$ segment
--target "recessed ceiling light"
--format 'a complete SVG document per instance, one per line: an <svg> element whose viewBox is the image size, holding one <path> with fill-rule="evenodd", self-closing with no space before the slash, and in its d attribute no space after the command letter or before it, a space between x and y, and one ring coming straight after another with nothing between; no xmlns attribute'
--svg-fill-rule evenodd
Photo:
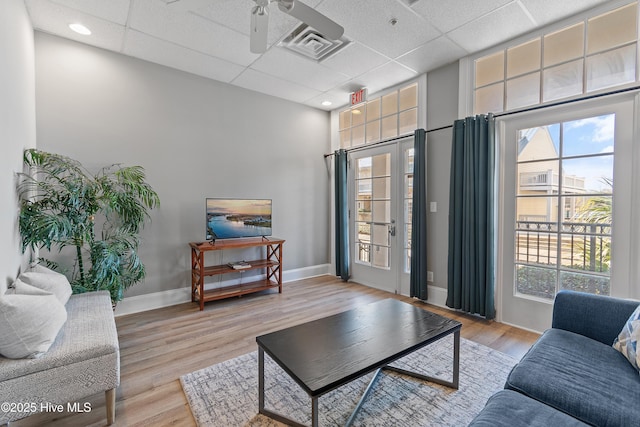
<svg viewBox="0 0 640 427"><path fill-rule="evenodd" d="M74 24L69 24L69 28L75 32L84 35L90 35L91 31L85 26L81 24L77 23L72 23Z"/></svg>
<svg viewBox="0 0 640 427"><path fill-rule="evenodd" d="M332 105L332 102L327 100L323 101L321 104L324 106L328 106Z"/></svg>
<svg viewBox="0 0 640 427"><path fill-rule="evenodd" d="M352 114L357 115L361 114L361 111L358 109L353 109L352 112Z"/></svg>

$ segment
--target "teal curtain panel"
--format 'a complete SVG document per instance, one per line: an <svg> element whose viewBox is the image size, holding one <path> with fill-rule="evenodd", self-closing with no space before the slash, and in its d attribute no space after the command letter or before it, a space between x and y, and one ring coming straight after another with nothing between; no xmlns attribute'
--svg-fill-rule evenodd
<svg viewBox="0 0 640 427"><path fill-rule="evenodd" d="M410 296L423 300L427 300L428 295L427 288L427 200L426 177L426 131L423 129L417 129L414 134L414 168L413 173L412 222L410 273Z"/></svg>
<svg viewBox="0 0 640 427"><path fill-rule="evenodd" d="M335 196L335 251L336 275L341 277L345 281L349 280L350 274L349 245L348 215L347 167L348 154L343 148L334 152Z"/></svg>
<svg viewBox="0 0 640 427"><path fill-rule="evenodd" d="M494 295L495 273L494 203L495 199L494 179L495 169L495 120L492 114L477 116L455 121L453 127L450 190L449 222L448 273L448 292L446 305L452 308L483 316L489 320L495 317Z"/></svg>

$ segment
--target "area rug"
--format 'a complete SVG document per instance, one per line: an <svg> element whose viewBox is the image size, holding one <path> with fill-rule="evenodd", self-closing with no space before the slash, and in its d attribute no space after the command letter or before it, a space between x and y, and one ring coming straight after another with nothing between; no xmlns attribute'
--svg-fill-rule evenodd
<svg viewBox="0 0 640 427"><path fill-rule="evenodd" d="M387 371L382 374L353 422L354 426L466 426L481 410L489 397L502 388L509 372L518 360L472 341L461 339L459 389L457 390ZM283 426L284 425L258 413L257 352L253 352L180 377L182 386L197 424L201 427ZM310 399L288 375L265 354L265 407L310 426ZM453 336L448 336L397 361L393 365L428 375L450 380L452 376L452 356ZM319 422L321 426L344 425L368 384L373 374L369 374L319 398Z"/></svg>

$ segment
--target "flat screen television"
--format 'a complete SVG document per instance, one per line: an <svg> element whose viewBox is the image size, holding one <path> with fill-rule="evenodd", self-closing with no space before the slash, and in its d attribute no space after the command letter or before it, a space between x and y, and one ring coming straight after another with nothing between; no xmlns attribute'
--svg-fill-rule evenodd
<svg viewBox="0 0 640 427"><path fill-rule="evenodd" d="M272 234L272 203L271 199L236 199L206 198L206 239L209 240L252 237L269 236Z"/></svg>

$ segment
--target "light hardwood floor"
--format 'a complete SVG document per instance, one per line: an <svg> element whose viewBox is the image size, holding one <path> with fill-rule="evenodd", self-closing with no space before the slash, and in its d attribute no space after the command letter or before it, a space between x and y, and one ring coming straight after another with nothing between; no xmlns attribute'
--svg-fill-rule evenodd
<svg viewBox="0 0 640 427"><path fill-rule="evenodd" d="M179 381L182 375L243 354L256 350L255 336L348 310L360 305L391 297L406 301L443 315L456 319L463 323L461 336L516 357L522 356L539 335L499 323L487 321L353 283L343 283L330 275L285 284L282 295L273 291L220 301L208 302L201 313L193 302L116 318L121 354L121 384L117 391L116 426L195 426ZM92 412L77 414L38 414L11 424L11 426L106 426L104 393L85 400L91 404Z"/></svg>

